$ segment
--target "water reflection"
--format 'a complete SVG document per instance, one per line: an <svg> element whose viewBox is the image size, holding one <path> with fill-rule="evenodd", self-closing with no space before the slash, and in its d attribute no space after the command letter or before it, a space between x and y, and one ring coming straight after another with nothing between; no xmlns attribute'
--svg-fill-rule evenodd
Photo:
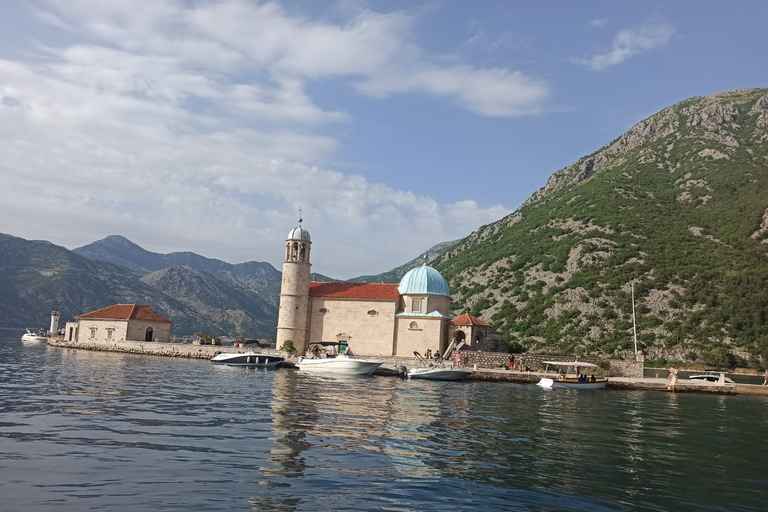
<svg viewBox="0 0 768 512"><path fill-rule="evenodd" d="M576 392L505 383L403 381L391 378L338 379L282 370L266 372L212 366L206 362L22 347L15 332L9 345L0 344L0 376L5 386L0 398L0 476L3 511L97 509L118 510L442 510L761 510L768 499L768 478L764 477L768 448L759 440L768 426L768 410L763 399L633 391Z"/></svg>

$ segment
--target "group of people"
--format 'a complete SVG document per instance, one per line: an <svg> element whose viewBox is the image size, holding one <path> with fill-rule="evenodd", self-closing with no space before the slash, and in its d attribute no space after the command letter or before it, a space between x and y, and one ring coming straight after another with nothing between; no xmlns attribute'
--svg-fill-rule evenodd
<svg viewBox="0 0 768 512"><path fill-rule="evenodd" d="M425 353L425 359L432 361L436 364L441 363L441 355L439 351L435 351L434 354L431 349L427 349ZM456 367L462 367L466 362L466 356L457 351L454 361Z"/></svg>
<svg viewBox="0 0 768 512"><path fill-rule="evenodd" d="M596 378L594 374L590 375L589 377L585 374L579 374L577 381L580 382L596 382Z"/></svg>
<svg viewBox="0 0 768 512"><path fill-rule="evenodd" d="M518 358L515 357L514 354L510 354L508 359L509 363L509 369L513 371L517 370L518 371L529 371L525 365L526 360L525 355L522 355Z"/></svg>

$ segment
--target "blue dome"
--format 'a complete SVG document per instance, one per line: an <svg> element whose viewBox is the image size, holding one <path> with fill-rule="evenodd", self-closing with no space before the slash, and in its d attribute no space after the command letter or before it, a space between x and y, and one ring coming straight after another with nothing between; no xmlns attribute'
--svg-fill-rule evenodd
<svg viewBox="0 0 768 512"><path fill-rule="evenodd" d="M401 295L412 294L439 295L450 297L449 285L447 281L440 272L431 267L425 265L413 269L406 273L398 286L398 290Z"/></svg>
<svg viewBox="0 0 768 512"><path fill-rule="evenodd" d="M288 237L287 235L287 240L298 240L311 241L309 231L299 226L289 232Z"/></svg>

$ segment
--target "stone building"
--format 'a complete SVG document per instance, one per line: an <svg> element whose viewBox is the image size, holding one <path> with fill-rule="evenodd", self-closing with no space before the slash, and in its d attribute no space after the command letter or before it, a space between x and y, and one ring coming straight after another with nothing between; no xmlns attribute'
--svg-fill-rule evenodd
<svg viewBox="0 0 768 512"><path fill-rule="evenodd" d="M169 342L172 321L160 315L147 305L127 304L117 304L77 316L75 322L66 322L64 338L69 341L146 341Z"/></svg>
<svg viewBox="0 0 768 512"><path fill-rule="evenodd" d="M358 354L388 356L412 356L415 350L423 354L428 350L444 352L449 343L450 302L451 298L448 283L438 271L426 265L410 270L398 284L377 283L313 282L310 278L310 254L311 240L309 232L301 226L301 223L289 233L286 241L277 332L277 346L281 347L285 341L291 341L299 354L304 354L311 343L336 342L343 348L347 344Z"/></svg>

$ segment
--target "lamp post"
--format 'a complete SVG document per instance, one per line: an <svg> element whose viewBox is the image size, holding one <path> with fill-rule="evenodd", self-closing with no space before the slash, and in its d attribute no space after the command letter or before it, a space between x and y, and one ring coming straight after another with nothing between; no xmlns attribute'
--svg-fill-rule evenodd
<svg viewBox="0 0 768 512"><path fill-rule="evenodd" d="M635 310L634 293L634 285L635 284L631 283L631 294L632 310L633 326L634 348L636 362L638 359L637 337L636 326Z"/></svg>

